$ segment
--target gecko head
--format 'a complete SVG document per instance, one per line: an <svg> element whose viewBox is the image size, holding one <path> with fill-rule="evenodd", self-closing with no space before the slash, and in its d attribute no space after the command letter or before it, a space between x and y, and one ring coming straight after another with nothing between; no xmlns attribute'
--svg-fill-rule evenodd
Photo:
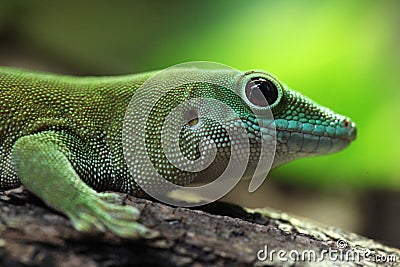
<svg viewBox="0 0 400 267"><path fill-rule="evenodd" d="M254 167L257 162L264 159L260 158L261 144L263 140L275 138L276 144L275 157L273 163L273 168L298 158L329 154L340 151L348 146L356 137L356 125L347 117L336 113L329 109L318 104L288 87L271 74L261 71L248 71L236 76L235 91L209 84L206 91L201 89L206 87L199 86L191 95L214 98L224 103L234 111L242 121L247 133L247 137L250 141L250 150L249 165ZM201 119L203 113L217 110L210 107L192 110L196 115L190 114L194 119L188 120L188 133L186 137L195 132L200 133L204 137L212 139L219 149L219 156L223 158L230 156L230 146L234 145L234 149L241 149L241 142L231 143L226 129L232 128L232 132L236 131L237 123L225 122L224 128L221 121L206 119ZM219 112L226 112L222 107Z"/></svg>
<svg viewBox="0 0 400 267"><path fill-rule="evenodd" d="M245 172L251 174L259 163L270 161L271 154L274 154L272 168L299 158L328 154L342 150L350 144L356 137L356 126L350 119L316 103L285 85L272 75L262 71L250 71L234 74L227 72L206 73L214 81L227 80L227 86L205 81L186 84L178 90L185 93L179 96L193 101L184 108L182 114L183 120L187 122L179 133L179 149L186 158L194 161L215 148L216 159L202 176L218 176L225 168L229 160L233 159L238 162L248 159L248 168ZM262 153L263 142L270 142L275 141L273 152L270 144L266 153ZM238 132L242 126L245 132L240 139L233 140L231 135ZM249 148L247 153L244 142L249 142ZM169 99L168 103L176 101L177 97ZM233 111L234 115L226 115ZM240 119L241 125L237 124ZM172 118L176 119L177 115Z"/></svg>

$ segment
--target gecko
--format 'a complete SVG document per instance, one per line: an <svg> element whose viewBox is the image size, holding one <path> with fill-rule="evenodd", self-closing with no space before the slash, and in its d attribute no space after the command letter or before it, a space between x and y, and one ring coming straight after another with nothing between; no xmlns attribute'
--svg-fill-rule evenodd
<svg viewBox="0 0 400 267"><path fill-rule="evenodd" d="M150 237L153 232L138 222L140 212L134 207L121 204L119 195L112 192L120 192L136 196L145 195L128 168L123 149L122 131L128 106L137 91L156 71L130 75L99 77L81 77L37 72L8 67L0 67L0 190L6 190L23 186L51 207L66 215L76 229L83 232L108 231L125 238ZM181 185L185 185L195 180L199 174L182 170L171 163L162 151L160 126L170 110L180 102L200 97L205 97L218 100L234 111L243 123L250 142L250 165L256 159L255 154L259 153L260 135L264 129L253 110L268 110L272 113L274 126L276 130L276 146L272 168L299 158L328 154L342 150L356 138L356 125L352 120L316 103L298 92L291 89L270 73L257 70L251 70L227 78L238 87L234 91L211 83L193 83L187 86L179 86L164 95L152 109L152 114L144 124L147 142L155 168L166 180ZM230 154L226 152L226 147L234 146L220 124L214 120L202 119L199 110L189 111L192 117L182 129L177 146L188 159L195 159L200 152L197 144L200 138L208 138L216 144L216 163L209 166L208 173L221 171L219 162L226 161ZM226 71L189 68L183 68L175 71L174 77L181 77L187 74L205 73L214 79L226 78ZM139 103L146 103L153 95L142 94ZM146 176L146 171L142 170L141 174Z"/></svg>

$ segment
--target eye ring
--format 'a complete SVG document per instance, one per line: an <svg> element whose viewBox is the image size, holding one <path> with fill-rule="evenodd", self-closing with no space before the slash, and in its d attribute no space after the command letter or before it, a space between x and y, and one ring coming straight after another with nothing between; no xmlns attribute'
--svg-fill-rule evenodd
<svg viewBox="0 0 400 267"><path fill-rule="evenodd" d="M260 76L250 77L245 86L245 95L248 101L254 105L261 108L265 107L272 106L277 103L280 96L280 89L276 83L265 77Z"/></svg>

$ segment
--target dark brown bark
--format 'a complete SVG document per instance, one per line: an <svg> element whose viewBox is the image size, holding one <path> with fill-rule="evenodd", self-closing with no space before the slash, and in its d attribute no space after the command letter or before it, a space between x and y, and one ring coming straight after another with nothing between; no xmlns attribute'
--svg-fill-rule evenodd
<svg viewBox="0 0 400 267"><path fill-rule="evenodd" d="M400 261L400 253L398 249L386 247L376 242L354 234L344 232L336 228L318 225L286 214L265 209L256 211L245 210L237 206L223 203L216 203L197 209L176 208L148 200L127 196L126 204L135 206L142 210L141 223L160 232L159 237L149 240L123 240L109 233L98 235L86 235L76 231L65 217L46 207L37 199L23 191L15 193L0 193L0 266L190 266L295 266L339 266L343 264L347 266L357 266L394 265L394 263L386 262L376 263L376 254L397 259L397 265ZM282 249L288 252L295 250L301 252L307 249L315 251L317 256L324 249L337 249L337 239L347 240L347 247L341 252L370 250L369 261L365 259L358 261L332 261L327 254L323 262L307 261L280 261L275 253L274 262L268 261L261 262L257 258L257 252L267 245L269 251Z"/></svg>

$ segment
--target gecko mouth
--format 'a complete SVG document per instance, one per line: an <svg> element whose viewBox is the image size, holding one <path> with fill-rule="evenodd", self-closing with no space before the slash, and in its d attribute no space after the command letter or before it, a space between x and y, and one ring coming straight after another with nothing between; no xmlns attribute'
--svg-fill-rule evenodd
<svg viewBox="0 0 400 267"><path fill-rule="evenodd" d="M351 141L355 140L357 133L355 124L346 118L335 127L331 126L326 127L319 125L313 125L313 130L306 129L306 132L301 126L294 127L291 129L287 127L281 127L280 122L276 123L277 138L277 142L287 150L289 151L298 152L306 154L315 155L337 152L343 149L349 145Z"/></svg>

